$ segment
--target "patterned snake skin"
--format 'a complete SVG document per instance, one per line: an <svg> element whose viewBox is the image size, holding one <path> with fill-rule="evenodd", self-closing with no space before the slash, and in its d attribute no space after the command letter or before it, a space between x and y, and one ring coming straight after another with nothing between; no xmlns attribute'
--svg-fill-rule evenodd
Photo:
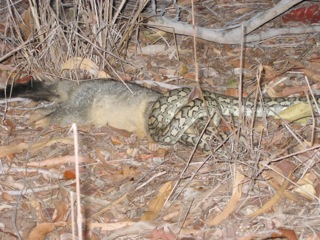
<svg viewBox="0 0 320 240"><path fill-rule="evenodd" d="M207 141L214 135L222 136L213 128L210 126L200 140L198 134L194 132L193 125L200 119L210 115L215 126L218 126L222 115L237 117L239 116L239 103L238 98L223 95L207 91L203 91L203 95L206 102L207 109L203 100L198 98L193 100L188 100L192 89L188 88L180 88L168 92L164 94L153 104L148 124L151 137L157 142L165 144L176 144L178 141L188 145L195 145L199 140L199 147L208 152L209 149ZM286 108L300 102L307 102L307 98L298 98L293 97L289 98L263 98L263 104L258 103L254 110L254 99L243 99L243 114L248 117L255 115L257 117L270 116L274 116ZM318 98L316 103L320 103L320 98Z"/></svg>

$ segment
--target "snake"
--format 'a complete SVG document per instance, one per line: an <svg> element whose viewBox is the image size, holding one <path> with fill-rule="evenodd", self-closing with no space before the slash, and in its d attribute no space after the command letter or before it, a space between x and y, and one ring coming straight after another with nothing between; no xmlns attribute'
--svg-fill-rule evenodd
<svg viewBox="0 0 320 240"><path fill-rule="evenodd" d="M205 117L210 117L214 126L218 126L222 116L228 116L239 117L240 113L239 104L239 99L235 97L212 92L205 90L202 91L203 95L203 99L197 98L190 100L191 88L184 87L168 91L160 96L152 105L148 121L149 132L154 141L164 144L171 145L180 142L186 145L195 145L199 142L199 147L204 151L210 151L209 140L215 138L225 138L225 136L218 131L216 127L209 127L205 132L202 138L200 139L199 133L194 132L193 125ZM280 112L288 107L301 102L308 102L307 97L294 97L284 98L263 98L263 104L255 104L255 100L251 98L243 98L243 115L247 117L270 117L275 116ZM320 104L320 97L316 99L316 104Z"/></svg>

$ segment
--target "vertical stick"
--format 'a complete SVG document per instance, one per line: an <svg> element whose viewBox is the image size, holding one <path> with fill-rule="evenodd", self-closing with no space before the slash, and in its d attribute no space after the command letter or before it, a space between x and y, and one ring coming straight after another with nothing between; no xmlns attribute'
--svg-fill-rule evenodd
<svg viewBox="0 0 320 240"><path fill-rule="evenodd" d="M78 239L81 240L82 240L82 216L81 211L80 192L80 185L79 166L79 159L78 152L79 148L78 143L77 126L74 122L72 125L73 136L74 138L74 146L75 162L76 180L76 194L77 212L77 221L78 235Z"/></svg>

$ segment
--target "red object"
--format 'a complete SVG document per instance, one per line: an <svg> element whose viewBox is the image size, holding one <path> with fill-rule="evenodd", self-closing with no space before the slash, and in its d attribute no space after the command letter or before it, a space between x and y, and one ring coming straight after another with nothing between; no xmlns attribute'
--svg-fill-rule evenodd
<svg viewBox="0 0 320 240"><path fill-rule="evenodd" d="M292 10L284 15L283 15L282 19L284 23L291 22L301 22L307 24L317 23L320 22L320 4L315 4L309 7L305 7Z"/></svg>
<svg viewBox="0 0 320 240"><path fill-rule="evenodd" d="M16 83L17 84L25 84L30 82L32 78L32 76L26 76L24 77L23 77L17 80Z"/></svg>
<svg viewBox="0 0 320 240"><path fill-rule="evenodd" d="M64 172L64 175L65 179L70 180L74 180L76 177L75 171L69 170L68 170Z"/></svg>

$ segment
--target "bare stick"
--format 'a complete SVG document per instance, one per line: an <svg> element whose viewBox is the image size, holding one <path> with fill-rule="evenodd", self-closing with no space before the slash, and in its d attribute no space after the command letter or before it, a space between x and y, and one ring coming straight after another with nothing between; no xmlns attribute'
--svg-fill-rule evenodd
<svg viewBox="0 0 320 240"><path fill-rule="evenodd" d="M259 41L276 36L280 35L291 34L296 34L318 32L320 31L320 26L315 26L301 27L291 28L271 29L267 31L263 32L259 34L248 35L248 34L286 11L297 4L304 0L282 0L272 8L264 12L258 14L252 18L236 26L232 30L224 29L213 29L197 26L195 33L196 37L210 41L226 44L239 44L239 40L241 37L241 25L245 26L246 32L245 30L246 38L246 43L250 42ZM193 36L193 26L187 23L181 22L177 22L165 17L160 17L156 19L149 22L148 25L158 28L165 31L172 32L174 31L177 34Z"/></svg>
<svg viewBox="0 0 320 240"><path fill-rule="evenodd" d="M79 159L78 152L79 148L78 144L77 125L74 123L73 123L71 128L73 132L74 140L75 162L76 180L76 194L77 212L77 219L78 235L78 239L81 240L82 240L82 220L80 196L80 188L79 163Z"/></svg>

